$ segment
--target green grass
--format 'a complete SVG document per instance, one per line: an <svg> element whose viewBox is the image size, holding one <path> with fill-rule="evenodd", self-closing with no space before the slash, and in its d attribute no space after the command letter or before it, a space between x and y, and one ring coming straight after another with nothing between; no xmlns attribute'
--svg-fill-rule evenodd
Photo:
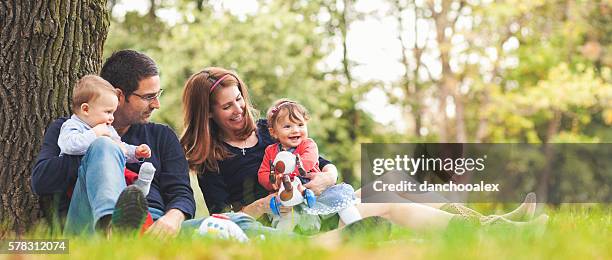
<svg viewBox="0 0 612 260"><path fill-rule="evenodd" d="M315 239L292 239L285 237L268 238L264 241L256 240L243 244L235 242L203 238L182 237L165 241L146 237L136 238L114 237L110 240L99 238L70 238L70 253L66 255L29 255L24 257L95 259L291 259L441 259L471 258L484 259L612 259L611 218L609 206L595 205L566 205L556 209L546 208L545 212L551 217L545 230L533 230L475 229L458 226L451 227L442 232L431 232L419 233L397 227L393 229L390 239L384 241L380 234L373 233L357 235L349 238L339 246L322 245ZM29 236L33 238L47 238L41 230ZM484 208L483 212L492 212Z"/></svg>

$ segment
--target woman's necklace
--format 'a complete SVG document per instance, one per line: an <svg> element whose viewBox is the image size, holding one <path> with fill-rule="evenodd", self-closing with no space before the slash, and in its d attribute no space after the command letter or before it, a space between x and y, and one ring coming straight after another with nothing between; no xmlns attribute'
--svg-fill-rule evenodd
<svg viewBox="0 0 612 260"><path fill-rule="evenodd" d="M244 146L242 148L242 153L244 157L246 155L246 151L247 143L248 138L244 140Z"/></svg>
<svg viewBox="0 0 612 260"><path fill-rule="evenodd" d="M245 156L246 156L246 148L248 147L248 143L247 143L249 139L252 135L252 134L244 140L243 139L243 144L240 148L240 146L235 146L240 149L241 149L242 155ZM230 141L228 142L227 140L226 143L230 143L228 144L233 145L232 143L235 143Z"/></svg>

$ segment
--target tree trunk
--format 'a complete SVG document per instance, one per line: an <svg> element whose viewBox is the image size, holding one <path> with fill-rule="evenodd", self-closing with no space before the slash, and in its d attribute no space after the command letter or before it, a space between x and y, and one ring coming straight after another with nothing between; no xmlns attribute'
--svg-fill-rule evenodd
<svg viewBox="0 0 612 260"><path fill-rule="evenodd" d="M475 143L481 143L486 137L488 135L489 127L488 115L483 113L480 113L479 117L478 115L479 120L477 129L475 137ZM490 102L490 95L488 89L484 89L484 94L483 92L484 97L481 104L480 105L481 108L485 108L489 106Z"/></svg>
<svg viewBox="0 0 612 260"><path fill-rule="evenodd" d="M538 179L537 196L544 202L548 202L549 192L549 187L551 182L552 166L552 160L555 152L551 143L551 140L556 136L559 131L562 115L560 111L553 111L553 118L549 122L547 127L547 131L543 146L543 150L545 158L545 166L540 174Z"/></svg>
<svg viewBox="0 0 612 260"><path fill-rule="evenodd" d="M356 104L356 98L354 97L353 80L351 72L351 68L350 60L348 56L348 45L347 40L348 28L350 24L349 16L348 12L351 4L351 0L343 0L343 8L340 14L340 20L339 27L341 34L343 56L342 60L343 68L343 73L347 81L348 93L351 104ZM360 116L358 111L354 105L348 112L347 110L347 115L355 126L348 129L349 137L352 143L356 143L357 141L358 130L360 123ZM351 164L350 166L340 170L343 181L347 183L352 183L355 179Z"/></svg>
<svg viewBox="0 0 612 260"><path fill-rule="evenodd" d="M450 38L445 36L445 31L449 26L448 13L450 6L450 1L443 1L438 14L433 6L429 7L435 24L436 34L436 40L440 54L440 61L442 68L442 76L438 83L439 88L438 97L440 102L439 106L441 123L439 132L440 142L448 142L452 140L451 125L450 119L447 115L446 110L448 105L447 102L447 98L452 95L454 89L456 84L456 81L450 67L450 51L451 47Z"/></svg>
<svg viewBox="0 0 612 260"><path fill-rule="evenodd" d="M456 127L456 142L459 143L466 143L467 141L467 137L465 121L465 104L462 96L458 93L456 93L454 97L454 101L456 113L455 117Z"/></svg>
<svg viewBox="0 0 612 260"><path fill-rule="evenodd" d="M105 0L40 1L22 1L11 0L0 2L0 75L1 79L0 100L0 186L0 221L1 219L0 238L12 233L23 234L40 215L37 197L32 192L30 187L31 169L42 141L45 128L54 118L70 115L69 107L73 86L78 78L86 74L97 74L100 67L103 47L109 23Z"/></svg>
<svg viewBox="0 0 612 260"><path fill-rule="evenodd" d="M412 49L408 48L408 40L403 36L404 30L404 23L403 12L407 8L404 4L397 0L390 3L395 11L394 13L396 21L398 25L398 32L397 37L400 43L401 49L401 62L404 68L404 73L401 82L406 100L404 106L411 109L405 109L406 113L410 112L414 121L414 127L412 136L421 137L422 117L423 109L421 97L421 88L418 73L422 64L421 56L422 56L424 50L419 48L417 42L418 35L417 24L417 17L418 7L414 4L412 5L415 15L413 31L414 35L414 41ZM409 57L410 50L413 54L413 60L416 65L414 69L411 69Z"/></svg>

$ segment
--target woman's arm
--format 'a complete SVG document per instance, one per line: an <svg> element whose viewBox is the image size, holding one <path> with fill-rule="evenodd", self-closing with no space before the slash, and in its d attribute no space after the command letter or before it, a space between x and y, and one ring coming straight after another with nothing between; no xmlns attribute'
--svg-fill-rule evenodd
<svg viewBox="0 0 612 260"><path fill-rule="evenodd" d="M321 194L324 190L333 185L336 184L338 175L337 168L331 163L324 166L321 173L316 175L308 183L304 185L304 187L310 189L317 195Z"/></svg>
<svg viewBox="0 0 612 260"><path fill-rule="evenodd" d="M271 194L263 198L257 200L250 204L243 207L240 211L251 216L252 217L256 219L266 213L272 213L270 207L270 202L271 198L275 196L277 194Z"/></svg>

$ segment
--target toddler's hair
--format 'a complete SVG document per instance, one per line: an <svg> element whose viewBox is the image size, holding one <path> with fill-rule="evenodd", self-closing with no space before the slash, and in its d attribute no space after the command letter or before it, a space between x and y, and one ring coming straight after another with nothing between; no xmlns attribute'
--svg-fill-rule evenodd
<svg viewBox="0 0 612 260"><path fill-rule="evenodd" d="M86 75L79 79L73 91L72 104L72 108L73 112L78 111L83 103L90 103L94 101L98 98L104 93L111 93L118 96L118 91L108 82L102 78L98 76L94 75Z"/></svg>
<svg viewBox="0 0 612 260"><path fill-rule="evenodd" d="M269 127L273 127L278 120L279 115L283 114L288 114L289 118L292 122L296 122L309 121L310 117L306 108L300 104L295 101L287 99L280 99L275 101L273 106L270 107L267 112L267 119Z"/></svg>

